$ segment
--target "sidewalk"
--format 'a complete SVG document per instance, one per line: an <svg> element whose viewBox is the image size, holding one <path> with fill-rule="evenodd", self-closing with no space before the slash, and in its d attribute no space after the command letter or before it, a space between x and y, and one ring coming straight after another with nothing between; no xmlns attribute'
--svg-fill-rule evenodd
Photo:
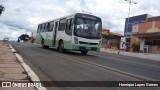
<svg viewBox="0 0 160 90"><path fill-rule="evenodd" d="M102 47L100 51L102 52L106 52L109 53L122 55L135 57L140 58L153 60L160 61L160 54L154 54L148 53L150 54L146 53L139 53L129 52L121 50L108 49L107 47L107 49L103 48Z"/></svg>
<svg viewBox="0 0 160 90"><path fill-rule="evenodd" d="M29 81L29 78L27 74L26 73L26 72L22 66L16 58L14 54L13 54L9 48L8 44L5 43L0 41L0 84L2 84L1 80L2 81ZM0 90L37 90L34 88L30 88L24 87L25 88L12 87L14 88L6 87L0 87Z"/></svg>

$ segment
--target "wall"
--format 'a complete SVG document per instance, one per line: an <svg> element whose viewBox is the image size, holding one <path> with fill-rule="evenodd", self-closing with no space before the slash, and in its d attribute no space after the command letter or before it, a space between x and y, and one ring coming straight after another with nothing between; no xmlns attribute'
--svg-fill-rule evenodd
<svg viewBox="0 0 160 90"><path fill-rule="evenodd" d="M133 28L134 26L138 26L138 34L147 33L160 32L160 19L159 21L155 21L143 23L135 24L134 23ZM132 35L137 33L136 31L135 33L132 27L131 44L130 42L131 46L133 43L139 43L140 41L140 39L144 38L144 37L140 38L136 36L134 36ZM160 40L160 36L156 36L152 37L145 37L146 40L147 41ZM130 51L132 52L133 50L131 47Z"/></svg>

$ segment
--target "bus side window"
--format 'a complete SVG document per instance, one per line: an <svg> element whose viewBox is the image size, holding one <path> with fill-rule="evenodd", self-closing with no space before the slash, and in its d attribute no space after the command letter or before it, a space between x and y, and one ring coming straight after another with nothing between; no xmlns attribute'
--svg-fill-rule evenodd
<svg viewBox="0 0 160 90"><path fill-rule="evenodd" d="M73 29L74 19L71 19L71 24L70 28Z"/></svg>
<svg viewBox="0 0 160 90"><path fill-rule="evenodd" d="M41 31L41 24L39 24L38 27L37 32L40 33Z"/></svg>
<svg viewBox="0 0 160 90"><path fill-rule="evenodd" d="M47 32L47 23L45 23L44 26L44 32Z"/></svg>
<svg viewBox="0 0 160 90"><path fill-rule="evenodd" d="M49 32L50 23L46 23L46 31Z"/></svg>
<svg viewBox="0 0 160 90"><path fill-rule="evenodd" d="M49 31L53 31L54 23L55 22L50 22L50 24Z"/></svg>
<svg viewBox="0 0 160 90"><path fill-rule="evenodd" d="M47 32L47 23L45 23L44 26L44 32Z"/></svg>
<svg viewBox="0 0 160 90"><path fill-rule="evenodd" d="M38 25L37 32L38 34L40 31L40 25Z"/></svg>
<svg viewBox="0 0 160 90"><path fill-rule="evenodd" d="M65 25L66 27L65 23L66 25L66 19L61 19L59 23L59 27L58 31L62 31L65 30Z"/></svg>
<svg viewBox="0 0 160 90"><path fill-rule="evenodd" d="M39 31L40 32L42 32L42 24L40 24Z"/></svg>
<svg viewBox="0 0 160 90"><path fill-rule="evenodd" d="M41 27L41 32L45 31L44 30L44 24L42 24Z"/></svg>
<svg viewBox="0 0 160 90"><path fill-rule="evenodd" d="M71 35L72 35L72 28L71 28L73 24L73 19L68 19L66 23L66 31L65 29L66 34Z"/></svg>

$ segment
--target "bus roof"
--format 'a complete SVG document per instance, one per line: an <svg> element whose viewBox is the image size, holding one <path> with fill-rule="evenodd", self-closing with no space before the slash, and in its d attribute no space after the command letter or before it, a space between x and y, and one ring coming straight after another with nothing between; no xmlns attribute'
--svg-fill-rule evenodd
<svg viewBox="0 0 160 90"><path fill-rule="evenodd" d="M69 15L58 18L47 21L40 23L38 24L41 24L54 21L59 20L65 18L73 17L77 15L87 15L101 19L98 17L93 15L82 13L75 13L70 15Z"/></svg>

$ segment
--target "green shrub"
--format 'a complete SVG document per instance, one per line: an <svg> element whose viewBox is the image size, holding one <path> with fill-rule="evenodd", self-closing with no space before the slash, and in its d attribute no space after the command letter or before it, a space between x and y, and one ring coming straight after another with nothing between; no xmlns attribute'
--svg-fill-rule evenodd
<svg viewBox="0 0 160 90"><path fill-rule="evenodd" d="M140 45L136 43L133 43L131 47L133 50L134 51L136 52L139 51L140 47Z"/></svg>

